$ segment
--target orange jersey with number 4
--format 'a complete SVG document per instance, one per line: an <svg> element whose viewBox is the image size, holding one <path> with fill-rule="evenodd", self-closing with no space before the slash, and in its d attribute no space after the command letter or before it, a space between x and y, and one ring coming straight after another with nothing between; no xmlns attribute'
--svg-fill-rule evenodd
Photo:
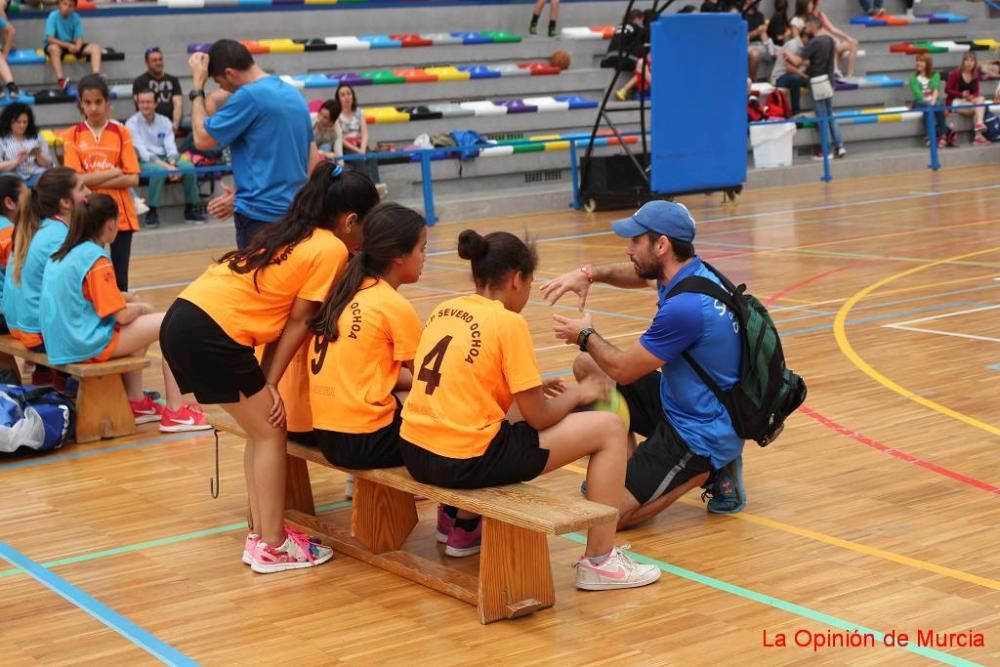
<svg viewBox="0 0 1000 667"><path fill-rule="evenodd" d="M422 333L415 358L415 379L402 413L401 438L444 457L466 459L482 455L496 434L513 402L513 395L542 385L528 324L521 315L505 309L502 303L477 295L470 295L448 300L434 309Z"/></svg>

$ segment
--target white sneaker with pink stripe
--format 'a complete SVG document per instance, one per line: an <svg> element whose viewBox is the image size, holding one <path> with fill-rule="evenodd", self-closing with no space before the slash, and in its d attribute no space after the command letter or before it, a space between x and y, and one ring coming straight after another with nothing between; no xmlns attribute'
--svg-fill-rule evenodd
<svg viewBox="0 0 1000 667"><path fill-rule="evenodd" d="M263 540L258 539L251 554L251 570L260 573L272 573L286 570L313 567L325 563L333 558L333 550L310 540L309 536L286 526L286 538L283 544L276 548L269 546Z"/></svg>

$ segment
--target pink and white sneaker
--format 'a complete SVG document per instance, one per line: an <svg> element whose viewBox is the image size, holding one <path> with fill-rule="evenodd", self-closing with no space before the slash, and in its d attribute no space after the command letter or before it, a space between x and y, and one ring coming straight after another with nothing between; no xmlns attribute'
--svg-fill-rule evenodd
<svg viewBox="0 0 1000 667"><path fill-rule="evenodd" d="M262 540L258 540L251 555L251 570L260 573L272 573L287 570L318 566L333 558L333 550L310 540L309 536L286 526L286 538L283 544L276 548L269 546Z"/></svg>
<svg viewBox="0 0 1000 667"><path fill-rule="evenodd" d="M482 522L481 517L477 517L474 530L468 530L463 527L456 521L447 538L445 550L446 555L454 558L458 558L470 556L479 553L481 549Z"/></svg>
<svg viewBox="0 0 1000 667"><path fill-rule="evenodd" d="M212 428L199 405L183 404L178 411L173 411L168 408L162 408L162 416L160 420L160 432L184 432L208 430Z"/></svg>
<svg viewBox="0 0 1000 667"><path fill-rule="evenodd" d="M576 588L584 590L609 590L639 587L654 583L660 578L661 572L656 566L636 563L624 552L630 546L624 545L612 550L603 561L596 565L585 555L576 562Z"/></svg>
<svg viewBox="0 0 1000 667"><path fill-rule="evenodd" d="M454 526L455 521L455 517L449 514L442 503L437 506L437 518L436 541L442 544L447 544L449 536Z"/></svg>
<svg viewBox="0 0 1000 667"><path fill-rule="evenodd" d="M129 401L135 423L138 425L157 421L161 421L165 409L159 404L152 400L148 395L144 395L142 400L138 401Z"/></svg>
<svg viewBox="0 0 1000 667"><path fill-rule="evenodd" d="M242 562L248 566L252 564L252 556L257 543L261 540L258 534L252 532L247 534L242 557Z"/></svg>

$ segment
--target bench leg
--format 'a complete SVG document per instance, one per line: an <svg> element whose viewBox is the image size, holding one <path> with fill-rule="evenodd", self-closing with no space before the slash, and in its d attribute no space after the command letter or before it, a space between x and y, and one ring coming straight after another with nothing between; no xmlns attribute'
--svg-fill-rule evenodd
<svg viewBox="0 0 1000 667"><path fill-rule="evenodd" d="M547 540L543 534L484 517L478 581L478 610L481 623L485 624L504 619L513 619L554 605L555 596Z"/></svg>
<svg viewBox="0 0 1000 667"><path fill-rule="evenodd" d="M373 553L378 554L399 550L417 523L416 505L413 494L404 492L381 485L356 476L354 485L351 531L352 535Z"/></svg>
<svg viewBox="0 0 1000 667"><path fill-rule="evenodd" d="M104 438L113 438L133 434L136 429L134 420L121 375L113 375L81 377L76 404L77 409L76 442L81 443L91 442Z"/></svg>
<svg viewBox="0 0 1000 667"><path fill-rule="evenodd" d="M306 460L288 455L286 458L287 462L286 473L286 509L291 509L314 515L315 511L315 506L311 488L311 483Z"/></svg>

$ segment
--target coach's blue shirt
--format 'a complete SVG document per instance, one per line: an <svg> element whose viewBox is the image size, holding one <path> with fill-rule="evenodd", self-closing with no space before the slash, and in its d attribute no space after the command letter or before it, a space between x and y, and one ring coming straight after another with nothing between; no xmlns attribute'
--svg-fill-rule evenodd
<svg viewBox="0 0 1000 667"><path fill-rule="evenodd" d="M638 341L645 349L664 362L660 385L661 400L666 419L695 454L709 458L714 468L721 468L741 454L744 441L736 434L729 413L681 355L686 350L722 389L729 389L738 381L742 349L738 321L726 306L705 295L687 292L665 299L666 295L682 279L694 275L703 276L717 283L718 279L696 256L665 285L658 283L658 311L651 325Z"/></svg>
<svg viewBox="0 0 1000 667"><path fill-rule="evenodd" d="M233 176L236 187L235 211L247 217L264 222L274 222L280 219L288 209L296 193L306 183L310 144L314 140L307 103L299 91L273 75L239 88L214 115L205 120L205 129L219 144L231 147Z"/></svg>

